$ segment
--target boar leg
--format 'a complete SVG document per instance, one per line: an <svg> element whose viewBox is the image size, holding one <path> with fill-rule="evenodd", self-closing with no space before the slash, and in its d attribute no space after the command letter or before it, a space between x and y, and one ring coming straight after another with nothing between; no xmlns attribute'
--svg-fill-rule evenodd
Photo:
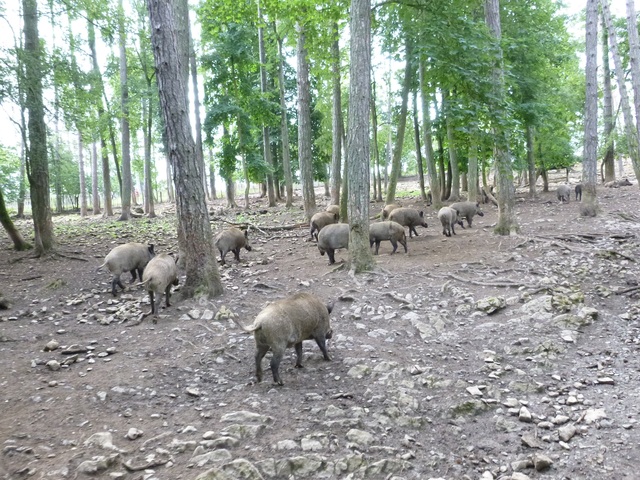
<svg viewBox="0 0 640 480"><path fill-rule="evenodd" d="M273 350L273 354L270 363L270 367L273 375L274 383L275 383L281 386L284 385L282 381L279 374L279 366L283 356L283 350Z"/></svg>
<svg viewBox="0 0 640 480"><path fill-rule="evenodd" d="M113 279L112 280L112 294L115 298L116 294L116 285L119 285L122 290L126 289L125 288L120 279L120 275L114 275Z"/></svg>
<svg viewBox="0 0 640 480"><path fill-rule="evenodd" d="M375 255L378 255L379 247L381 242L380 240L376 240L374 241L375 245Z"/></svg>
<svg viewBox="0 0 640 480"><path fill-rule="evenodd" d="M132 278L130 281L130 283L134 283L135 282L137 278L136 269L133 269L130 271ZM142 275L140 275L140 281L142 281Z"/></svg>
<svg viewBox="0 0 640 480"><path fill-rule="evenodd" d="M221 258L221 264L224 265L225 265L225 260L226 252L223 253L223 250L219 249L220 254Z"/></svg>
<svg viewBox="0 0 640 480"><path fill-rule="evenodd" d="M171 284L167 286L165 290L165 299L166 307L170 307L170 302L169 304L170 299L171 289Z"/></svg>
<svg viewBox="0 0 640 480"><path fill-rule="evenodd" d="M408 253L407 245L406 240L402 241L402 239L400 242L403 246L406 254L407 253Z"/></svg>
<svg viewBox="0 0 640 480"><path fill-rule="evenodd" d="M295 367L298 368L303 368L302 361L302 342L301 342L294 344L294 347L296 355L296 362Z"/></svg>
<svg viewBox="0 0 640 480"><path fill-rule="evenodd" d="M413 231L413 234L415 234L415 236L419 236L416 229L415 230L415 226L411 226L409 227L410 231L410 238Z"/></svg>
<svg viewBox="0 0 640 480"><path fill-rule="evenodd" d="M326 346L326 342L325 337L324 335L319 335L315 337L314 338L318 346L322 352L324 357L324 360L328 361L332 360L331 359L328 354Z"/></svg>
<svg viewBox="0 0 640 480"><path fill-rule="evenodd" d="M255 356L256 372L256 376L257 382L262 382L262 365L261 365L263 357L264 357L269 349L269 345L257 345L257 348Z"/></svg>
<svg viewBox="0 0 640 480"><path fill-rule="evenodd" d="M240 261L240 252L241 248L239 246L237 249L236 247L233 251L235 258L239 263Z"/></svg>
<svg viewBox="0 0 640 480"><path fill-rule="evenodd" d="M329 258L329 265L331 265L335 263L335 259L334 254L335 250L330 248L329 247L326 251L327 254Z"/></svg>
<svg viewBox="0 0 640 480"><path fill-rule="evenodd" d="M155 301L155 296L154 291L149 291L150 302L151 306L151 310L149 314L153 314L158 312L157 311Z"/></svg>
<svg viewBox="0 0 640 480"><path fill-rule="evenodd" d="M393 247L393 249L391 253L392 255L396 252L397 248L397 242L393 239L390 240L390 241Z"/></svg>

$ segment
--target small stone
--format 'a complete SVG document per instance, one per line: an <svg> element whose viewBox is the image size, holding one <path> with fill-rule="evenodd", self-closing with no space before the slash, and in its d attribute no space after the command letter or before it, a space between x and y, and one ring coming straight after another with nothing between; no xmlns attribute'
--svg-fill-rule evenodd
<svg viewBox="0 0 640 480"><path fill-rule="evenodd" d="M601 377L597 379L597 382L600 384L606 384L611 385L615 384L615 382L613 378L607 377Z"/></svg>
<svg viewBox="0 0 640 480"><path fill-rule="evenodd" d="M197 432L197 428L191 425L189 425L185 427L184 428L181 432L182 433L188 433Z"/></svg>
<svg viewBox="0 0 640 480"><path fill-rule="evenodd" d="M476 386L471 386L466 389L468 393L474 396L483 396L483 394L481 390Z"/></svg>
<svg viewBox="0 0 640 480"><path fill-rule="evenodd" d="M196 388L188 387L190 388L186 388L186 393L191 396L196 397L202 396L201 395L200 391Z"/></svg>
<svg viewBox="0 0 640 480"><path fill-rule="evenodd" d="M535 454L533 457L534 468L538 471L543 471L549 468L553 463L553 462L549 456L542 454Z"/></svg>
<svg viewBox="0 0 640 480"><path fill-rule="evenodd" d="M586 413L585 414L584 419L587 424L590 424L595 422L606 417L607 416L604 410L605 409L588 409Z"/></svg>
<svg viewBox="0 0 640 480"><path fill-rule="evenodd" d="M530 433L525 433L521 438L521 443L526 446L530 448L542 448L542 442L534 435Z"/></svg>
<svg viewBox="0 0 640 480"><path fill-rule="evenodd" d="M576 434L577 430L575 426L573 425L566 425L558 429L558 434L561 441L567 442Z"/></svg>
<svg viewBox="0 0 640 480"><path fill-rule="evenodd" d="M129 440L134 440L138 438L143 435L143 431L136 428L130 428L127 433L126 436Z"/></svg>
<svg viewBox="0 0 640 480"><path fill-rule="evenodd" d="M55 340L50 340L45 346L43 350L46 352L47 351L52 351L56 350L59 346L59 342L58 342Z"/></svg>
<svg viewBox="0 0 640 480"><path fill-rule="evenodd" d="M518 472L514 472L511 477L511 480L530 480L530 478L528 475Z"/></svg>
<svg viewBox="0 0 640 480"><path fill-rule="evenodd" d="M55 360L51 360L47 362L46 365L49 369L53 371L57 371L60 370L61 366L60 363Z"/></svg>
<svg viewBox="0 0 640 480"><path fill-rule="evenodd" d="M518 417L520 421L526 423L530 423L532 420L532 416L530 412L526 407L522 406L520 409Z"/></svg>
<svg viewBox="0 0 640 480"><path fill-rule="evenodd" d="M551 420L554 424L559 425L563 424L569 421L570 420L568 416L562 415L558 415Z"/></svg>

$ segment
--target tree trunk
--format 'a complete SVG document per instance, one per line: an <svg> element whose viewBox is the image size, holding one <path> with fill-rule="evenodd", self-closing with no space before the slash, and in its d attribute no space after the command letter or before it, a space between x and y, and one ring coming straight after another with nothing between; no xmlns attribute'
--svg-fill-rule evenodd
<svg viewBox="0 0 640 480"><path fill-rule="evenodd" d="M209 178L211 194L211 199L213 200L217 199L217 195L215 181L215 171L213 151L212 148L209 148Z"/></svg>
<svg viewBox="0 0 640 480"><path fill-rule="evenodd" d="M603 115L604 131L603 131L606 148L604 159L604 172L603 183L615 180L614 157L615 157L614 142L614 123L611 78L609 59L608 36L603 20L602 48L603 70Z"/></svg>
<svg viewBox="0 0 640 480"><path fill-rule="evenodd" d="M222 148L223 152L223 159L221 167L221 174L225 181L227 204L228 208L236 208L238 207L235 201L235 189L233 177L234 170L227 171L222 169L222 166L227 165L232 165L235 170L235 163L230 162L228 157L233 157L233 161L235 161L235 152L232 151L231 140L228 127L225 123L223 126Z"/></svg>
<svg viewBox="0 0 640 480"><path fill-rule="evenodd" d="M429 187L432 195L432 199L434 210L438 210L442 207L442 203L440 183L440 179L437 172L433 149L430 113L430 105L426 82L425 73L424 57L421 53L419 64L419 79L422 103L422 112L425 152L429 181Z"/></svg>
<svg viewBox="0 0 640 480"><path fill-rule="evenodd" d="M97 108L98 117L101 125L106 119L104 107L102 103L103 89L102 76L99 69L96 50L95 39L95 30L93 18L89 18L88 22L88 40L91 53L92 69L95 84L91 87L98 89ZM99 130L101 150L103 189L103 194L105 209L104 216L113 216L111 192L112 194L108 154L108 150L103 126Z"/></svg>
<svg viewBox="0 0 640 480"><path fill-rule="evenodd" d="M298 146L304 209L305 215L308 221L314 213L316 208L313 173L311 135L310 100L309 68L305 44L306 38L305 30L303 25L298 24L297 59L298 108Z"/></svg>
<svg viewBox="0 0 640 480"><path fill-rule="evenodd" d="M187 94L188 70L180 67L188 63L188 51L179 57L179 35L188 17L185 17L182 24L176 23L184 17L176 15L177 6L163 0L149 0L148 5L151 23L151 37L155 60L161 109L165 123L170 150L169 155L173 167L177 198L178 240L180 251L185 260L186 280L180 292L183 297L190 297L199 294L214 296L221 294L223 290L216 260L202 180L202 163L198 163L195 144L191 132Z"/></svg>
<svg viewBox="0 0 640 480"><path fill-rule="evenodd" d="M536 185L536 172L534 152L534 128L531 122L526 122L526 144L527 158L528 172L529 190L529 194L530 198L534 198L537 196Z"/></svg>
<svg viewBox="0 0 640 480"><path fill-rule="evenodd" d="M191 28L188 28L189 38L189 53L190 71L192 83L193 101L193 107L195 123L195 128L196 138L195 136L196 154L197 160L201 166L203 186L205 193L207 192L206 171L204 163L204 157L202 135L202 127L200 109L201 104L199 97L196 56L194 42L192 35Z"/></svg>
<svg viewBox="0 0 640 480"><path fill-rule="evenodd" d="M119 48L120 60L119 64L121 93L121 133L122 155L122 182L121 195L122 211L118 221L126 221L130 219L130 213L132 193L131 159L130 154L130 139L128 93L127 63L126 52L125 15L123 7L123 0L119 0L118 20L119 40Z"/></svg>
<svg viewBox="0 0 640 480"><path fill-rule="evenodd" d="M262 124L263 150L263 154L265 162L269 169L266 176L268 202L270 208L276 205L276 196L274 186L274 174L275 170L271 152L269 128L266 124ZM257 12L259 25L258 30L258 41L260 64L260 83L261 93L266 96L268 89L266 67L267 62L264 38L264 31L262 14L259 0L257 1Z"/></svg>
<svg viewBox="0 0 640 480"><path fill-rule="evenodd" d="M485 0L485 17L488 28L495 39L498 50L498 54L494 64L492 73L494 105L490 107L495 115L493 119L494 149L494 156L496 164L497 181L498 221L494 231L500 235L509 235L517 232L518 228L514 211L514 196L513 175L508 147L508 141L506 133L498 121L504 108L505 101L502 52L500 45L501 37L500 11L499 0Z"/></svg>
<svg viewBox="0 0 640 480"><path fill-rule="evenodd" d="M348 209L350 232L349 242L350 270L356 273L370 270L375 266L369 242L369 179L370 145L369 126L371 94L370 70L371 66L371 33L370 16L371 0L353 0L351 4L351 16L350 29L351 33L349 110L348 119L346 153L349 180Z"/></svg>
<svg viewBox="0 0 640 480"><path fill-rule="evenodd" d="M38 257L51 252L55 247L55 240L51 215L49 191L49 176L47 156L47 133L44 118L44 110L42 88L42 52L38 30L37 0L23 0L23 6L25 65L25 101L28 114L28 130L27 161L26 166L30 187L31 203L35 234L35 252Z"/></svg>
<svg viewBox="0 0 640 480"><path fill-rule="evenodd" d="M585 69L586 79L586 96L584 126L585 130L584 139L582 185L582 201L580 205L580 212L581 216L595 217L597 213L598 207L596 191L597 175L597 95L598 91L597 74L597 40L598 0L587 0L586 15L586 65ZM602 4L604 10L605 0Z"/></svg>
<svg viewBox="0 0 640 480"><path fill-rule="evenodd" d="M175 203L175 196L173 180L173 176L171 167L171 163L169 157L169 151L167 148L166 153L167 153L166 160L167 187L168 199L170 203Z"/></svg>
<svg viewBox="0 0 640 480"><path fill-rule="evenodd" d="M17 218L24 218L24 207L26 194L26 190L25 186L26 182L26 173L25 169L26 161L26 152L24 139L21 139L20 165L19 174L19 190L17 204ZM24 123L21 125L24 127Z"/></svg>
<svg viewBox="0 0 640 480"><path fill-rule="evenodd" d="M97 215L101 213L100 198L98 188L98 161L97 146L95 140L92 144L91 154L92 187L92 214Z"/></svg>
<svg viewBox="0 0 640 480"><path fill-rule="evenodd" d="M331 69L333 89L332 108L332 152L331 175L331 204L338 205L340 201L341 171L342 155L342 134L341 130L342 124L341 78L340 71L339 29L337 22L334 22L333 27L334 40L331 47ZM376 137L375 126L374 128L374 138Z"/></svg>
<svg viewBox="0 0 640 480"><path fill-rule="evenodd" d="M406 51L404 78L401 96L401 108L398 120L398 126L396 136L396 142L393 151L392 165L388 188L386 194L386 204L394 203L397 185L397 182L401 172L401 164L403 147L408 109L408 97L412 82L411 45L408 35L405 39Z"/></svg>
<svg viewBox="0 0 640 480"><path fill-rule="evenodd" d="M146 122L144 122L144 130L143 134L144 150L144 197L145 201L144 208L145 213L151 218L156 217L153 193L153 184L152 179L151 156L152 131L153 121L153 114L152 107L153 103L149 97L146 101L147 105ZM151 91L151 86L147 85L149 94Z"/></svg>
<svg viewBox="0 0 640 480"><path fill-rule="evenodd" d="M87 216L87 197L86 180L84 164L84 145L82 135L78 130L78 152L79 172L80 194L80 211L81 217Z"/></svg>
<svg viewBox="0 0 640 480"><path fill-rule="evenodd" d="M279 60L278 64L279 84L279 90L281 114L281 130L282 152L282 162L284 174L286 191L286 208L293 206L293 183L290 158L289 131L289 126L287 116L286 100L285 95L284 64L285 60L282 51L282 46L283 40L278 37L278 46Z"/></svg>
<svg viewBox="0 0 640 480"><path fill-rule="evenodd" d="M374 176L373 181L374 193L373 197L375 201L382 201L380 170L380 158L378 146L378 137L377 133L378 125L377 118L375 81L373 81L372 86L371 105L370 105L372 124L372 144L374 159Z"/></svg>
<svg viewBox="0 0 640 480"><path fill-rule="evenodd" d="M631 75L631 81L634 94L634 101L636 124L636 132L639 139L640 139L640 108L640 47L638 37L637 16L635 10L634 0L626 0L627 22L627 26L629 50L629 60Z"/></svg>
<svg viewBox="0 0 640 480"><path fill-rule="evenodd" d="M609 8L609 0L601 0L602 13L609 38L610 50L613 57L621 105L625 126L625 131L629 148L629 153L636 178L640 182L640 155L637 130L635 126L625 80L625 72L618 49L617 37L613 28ZM597 30L597 24L594 28Z"/></svg>
<svg viewBox="0 0 640 480"><path fill-rule="evenodd" d="M345 160L342 164L342 183L341 188L340 211L340 221L343 223L348 223L349 219L349 215L348 202L349 201L348 194L349 189L348 186L348 162L346 157Z"/></svg>
<svg viewBox="0 0 640 480"><path fill-rule="evenodd" d="M413 116L414 136L416 152L416 159L420 192L423 201L427 201L427 197L425 189L424 173L424 169L421 148L420 131L419 127L417 103L417 90L414 90L412 99L413 101Z"/></svg>
<svg viewBox="0 0 640 480"><path fill-rule="evenodd" d="M446 89L443 89L443 111L445 118L448 145L449 161L451 176L451 183L450 194L448 197L448 201L453 202L460 200L460 175L456 151L456 144L454 132L450 101L451 102L450 92Z"/></svg>
<svg viewBox="0 0 640 480"><path fill-rule="evenodd" d="M468 173L468 180L467 197L468 201L477 202L478 200L478 189L479 185L478 170L478 151L477 134L474 130L470 135Z"/></svg>
<svg viewBox="0 0 640 480"><path fill-rule="evenodd" d="M32 246L23 239L19 231L15 227L10 217L6 207L1 186L0 187L0 222L6 231L8 235L14 244L14 250L21 251L32 248Z"/></svg>

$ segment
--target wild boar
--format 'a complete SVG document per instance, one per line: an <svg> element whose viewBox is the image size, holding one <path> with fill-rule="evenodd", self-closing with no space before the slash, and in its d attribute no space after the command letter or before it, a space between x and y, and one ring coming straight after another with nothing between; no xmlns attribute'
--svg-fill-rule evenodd
<svg viewBox="0 0 640 480"><path fill-rule="evenodd" d="M475 202L468 201L466 202L459 202L453 203L450 207L458 211L458 216L461 221L466 218L468 225L468 227L472 227L472 220L475 215L484 216L484 213L481 211L479 203Z"/></svg>
<svg viewBox="0 0 640 480"><path fill-rule="evenodd" d="M627 179L629 178L625 178L621 180L610 181L605 183L604 186L608 188L618 188L622 186L630 186L634 185Z"/></svg>
<svg viewBox="0 0 640 480"><path fill-rule="evenodd" d="M243 231L237 228L233 227L220 232L215 239L215 247L219 250L221 257L221 264L225 266L225 257L229 250L233 252L236 260L240 263L240 252L243 247L248 251L252 250L248 237L248 230Z"/></svg>
<svg viewBox="0 0 640 480"><path fill-rule="evenodd" d="M136 271L141 281L144 269L155 254L153 244L146 245L141 243L130 242L113 248L105 258L105 262L97 268L98 270L106 266L113 275L111 286L112 295L116 297L116 284L123 290L125 288L121 281L120 277L123 272L131 272L132 276L131 284L136 280Z"/></svg>
<svg viewBox="0 0 640 480"><path fill-rule="evenodd" d="M348 248L350 229L348 224L331 224L323 228L318 235L318 241L317 243L318 249L321 255L327 254L329 258L329 265L335 264L335 258L334 256L335 250L342 248Z"/></svg>
<svg viewBox="0 0 640 480"><path fill-rule="evenodd" d="M338 215L338 219L339 221L340 210L340 206L338 205L328 205L326 211L329 212L334 213Z"/></svg>
<svg viewBox="0 0 640 480"><path fill-rule="evenodd" d="M330 361L326 346L326 340L332 338L332 332L329 316L333 308L333 303L326 305L314 295L309 293L298 293L270 304L261 310L251 326L243 326L237 319L233 318L234 322L243 330L249 333L253 332L256 344L255 364L256 368L255 376L258 382L262 381L262 360L269 349L273 353L270 364L274 382L279 385L283 385L279 372L279 366L286 348L294 347L296 354L296 368L302 368L302 345L304 340L315 340L322 353L325 360Z"/></svg>
<svg viewBox="0 0 640 480"><path fill-rule="evenodd" d="M382 210L380 215L382 220L386 220L388 219L391 212L396 209L401 208L401 205L397 204L391 204L384 206Z"/></svg>
<svg viewBox="0 0 640 480"><path fill-rule="evenodd" d="M424 212L411 208L397 208L392 211L389 216L389 220L399 223L400 225L409 227L410 238L414 234L418 236L415 226L421 226L425 228L428 226L424 218Z"/></svg>
<svg viewBox="0 0 640 480"><path fill-rule="evenodd" d="M339 212L337 213L329 211L323 211L317 213L312 216L310 223L310 234L312 241L315 237L316 242L318 239L318 233L326 226L330 224L334 224L338 222L339 216Z"/></svg>
<svg viewBox="0 0 640 480"><path fill-rule="evenodd" d="M443 235L451 237L452 233L455 234L455 227L454 229L456 223L460 225L464 229L463 223L458 217L458 212L456 209L449 207L442 207L438 213L438 217L443 227Z"/></svg>
<svg viewBox="0 0 640 480"><path fill-rule="evenodd" d="M393 247L392 255L396 252L398 241L404 248L406 254L408 252L405 231L403 226L393 221L385 221L373 223L369 226L370 240L370 247L375 243L375 255L378 255L379 246L382 240L389 240Z"/></svg>
<svg viewBox="0 0 640 480"><path fill-rule="evenodd" d="M148 264L144 271L141 286L143 284L149 295L151 306L151 311L146 315L157 314L159 311L163 293L164 291L166 307L170 307L170 295L172 285L178 285L177 260L169 254L161 253L153 258ZM154 317L153 323L158 322Z"/></svg>
<svg viewBox="0 0 640 480"><path fill-rule="evenodd" d="M582 193L582 184L580 183L575 186L575 197L576 201L581 201Z"/></svg>
<svg viewBox="0 0 640 480"><path fill-rule="evenodd" d="M559 185L556 190L557 197L560 202L562 203L569 202L570 198L570 187L567 185L562 184L564 185Z"/></svg>

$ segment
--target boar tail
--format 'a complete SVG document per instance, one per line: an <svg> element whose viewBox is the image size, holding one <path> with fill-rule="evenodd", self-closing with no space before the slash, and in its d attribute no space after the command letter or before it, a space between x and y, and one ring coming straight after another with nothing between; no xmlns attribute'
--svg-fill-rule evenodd
<svg viewBox="0 0 640 480"><path fill-rule="evenodd" d="M246 333L251 333L258 329L260 327L253 325L249 326L245 326L240 323L235 317L232 317L233 322Z"/></svg>
<svg viewBox="0 0 640 480"><path fill-rule="evenodd" d="M105 266L107 262L105 261L104 263L96 268L96 271L98 271Z"/></svg>
<svg viewBox="0 0 640 480"><path fill-rule="evenodd" d="M335 301L333 300L325 305L327 309L329 314L331 313L334 307L335 303Z"/></svg>

